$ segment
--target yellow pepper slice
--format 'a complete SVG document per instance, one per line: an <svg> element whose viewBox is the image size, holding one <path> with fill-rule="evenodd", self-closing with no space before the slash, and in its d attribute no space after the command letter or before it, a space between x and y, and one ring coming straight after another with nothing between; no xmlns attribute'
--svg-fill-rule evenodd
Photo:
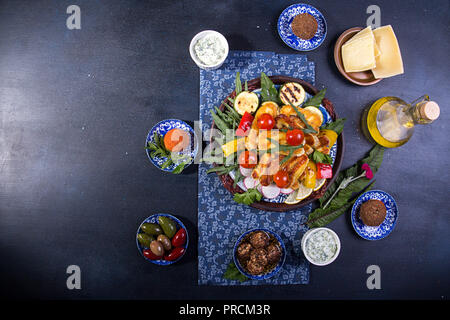
<svg viewBox="0 0 450 320"><path fill-rule="evenodd" d="M334 145L336 141L338 136L336 132L332 130L326 129L322 130L321 129L321 134L322 133L326 136L327 136L330 141L329 146L327 147L331 148Z"/></svg>
<svg viewBox="0 0 450 320"><path fill-rule="evenodd" d="M225 157L227 157L232 154L238 151L238 148L242 150L245 148L245 138L238 138L228 142L221 146L223 152Z"/></svg>
<svg viewBox="0 0 450 320"><path fill-rule="evenodd" d="M303 179L303 183L305 187L313 189L315 187L316 183L316 176L317 168L315 162L311 161L309 161L307 165L306 172L306 176L304 180Z"/></svg>

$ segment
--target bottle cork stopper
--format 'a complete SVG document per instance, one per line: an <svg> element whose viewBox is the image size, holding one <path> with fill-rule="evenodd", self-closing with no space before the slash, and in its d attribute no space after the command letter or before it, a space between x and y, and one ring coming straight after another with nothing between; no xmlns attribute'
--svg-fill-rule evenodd
<svg viewBox="0 0 450 320"><path fill-rule="evenodd" d="M436 120L439 117L440 113L440 109L437 103L433 101L429 101L425 103L420 107L420 113L422 117L432 121Z"/></svg>

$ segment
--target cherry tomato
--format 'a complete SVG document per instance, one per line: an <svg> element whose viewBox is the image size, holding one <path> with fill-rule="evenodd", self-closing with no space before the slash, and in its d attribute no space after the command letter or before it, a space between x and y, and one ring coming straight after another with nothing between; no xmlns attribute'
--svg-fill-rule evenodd
<svg viewBox="0 0 450 320"><path fill-rule="evenodd" d="M289 176L287 172L285 171L278 171L274 176L274 181L279 188L285 188L289 185L290 181L289 180Z"/></svg>
<svg viewBox="0 0 450 320"><path fill-rule="evenodd" d="M172 239L172 246L175 247L183 246L186 241L186 230L182 228L180 228L177 232Z"/></svg>
<svg viewBox="0 0 450 320"><path fill-rule="evenodd" d="M257 155L255 152L249 151L244 151L240 153L238 160L238 162L242 167L247 168L254 168L257 164Z"/></svg>
<svg viewBox="0 0 450 320"><path fill-rule="evenodd" d="M177 247L173 249L169 254L164 256L164 259L168 261L173 261L177 259L183 255L186 249L182 247Z"/></svg>
<svg viewBox="0 0 450 320"><path fill-rule="evenodd" d="M297 146L303 143L304 139L304 134L302 130L298 129L292 129L294 130L289 130L286 134L286 140L289 145L293 146Z"/></svg>
<svg viewBox="0 0 450 320"><path fill-rule="evenodd" d="M266 130L270 130L274 127L275 123L274 119L271 114L265 113L258 118L257 123L259 129Z"/></svg>
<svg viewBox="0 0 450 320"><path fill-rule="evenodd" d="M150 249L146 249L142 252L144 256L145 257L148 259L153 260L159 260L163 257L159 256L156 256Z"/></svg>

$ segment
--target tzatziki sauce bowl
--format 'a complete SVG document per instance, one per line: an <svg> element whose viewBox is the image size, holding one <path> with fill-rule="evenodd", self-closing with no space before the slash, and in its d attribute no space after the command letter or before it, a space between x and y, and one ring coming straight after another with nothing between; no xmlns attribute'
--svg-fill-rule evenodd
<svg viewBox="0 0 450 320"><path fill-rule="evenodd" d="M312 264L318 266L324 266L329 264L333 262L338 256L340 251L341 245L340 240L336 233L332 230L328 228L321 227L311 229L304 234L301 241L301 247L304 254L307 260Z"/></svg>
<svg viewBox="0 0 450 320"><path fill-rule="evenodd" d="M220 68L228 56L229 50L229 46L225 37L219 32L212 30L205 30L195 35L191 41L189 48L191 57L198 67L205 70L214 70Z"/></svg>

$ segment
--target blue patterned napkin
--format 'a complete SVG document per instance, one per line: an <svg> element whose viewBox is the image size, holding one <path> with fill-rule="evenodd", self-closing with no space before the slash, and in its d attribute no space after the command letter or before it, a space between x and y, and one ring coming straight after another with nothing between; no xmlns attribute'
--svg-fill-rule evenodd
<svg viewBox="0 0 450 320"><path fill-rule="evenodd" d="M300 244L302 235L308 230L304 224L311 209L311 205L304 207L300 210L281 213L262 211L234 202L231 195L222 185L216 174L205 174L210 165L199 164L198 193L198 281L199 285L252 285L271 284L275 285L290 284L307 284L309 280L309 264L301 252ZM285 75L299 78L314 84L315 71L313 62L308 62L306 55L292 54L276 54L272 52L256 51L230 51L228 58L220 69L211 71L200 70L200 118L203 132L210 128L212 121L209 110L214 106L218 106L234 88L235 72L240 71L242 82L260 77L260 73L264 72L268 75ZM267 228L279 234L285 243L287 254L285 264L278 274L268 280L255 280L243 282L227 280L222 278L224 272L233 258L233 247L238 237L246 231L255 228ZM209 137L204 137L207 142Z"/></svg>

